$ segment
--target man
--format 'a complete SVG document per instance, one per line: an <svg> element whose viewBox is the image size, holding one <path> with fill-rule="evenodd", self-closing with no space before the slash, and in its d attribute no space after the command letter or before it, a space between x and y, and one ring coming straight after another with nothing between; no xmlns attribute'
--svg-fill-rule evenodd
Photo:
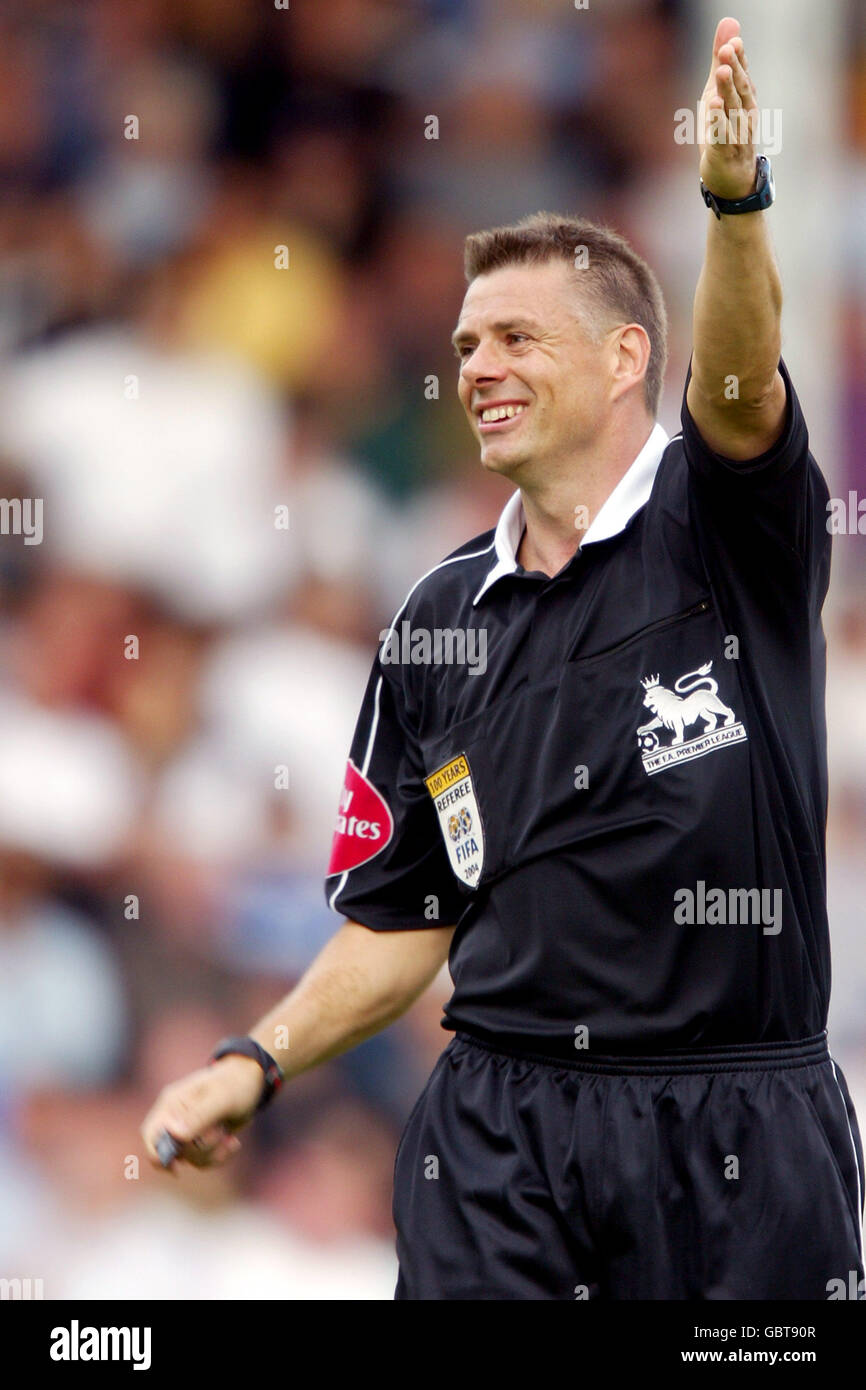
<svg viewBox="0 0 866 1390"><path fill-rule="evenodd" d="M780 351L780 286L764 220L773 185L735 113L758 109L736 20L719 23L703 102L717 139L702 146L700 171L709 208L706 258L695 298L693 356L683 403L683 433L671 441L654 421L665 363L665 311L653 274L619 236L589 224L544 215L467 240L467 290L455 336L461 397L487 467L518 485L494 532L467 543L418 582L382 640L351 749L328 882L329 901L348 919L291 995L217 1063L164 1091L143 1127L151 1158L164 1127L190 1162L220 1162L239 1144L234 1132L277 1083L364 1039L406 1010L448 958L455 987L445 1021L454 1031L400 1139L394 1195L402 1298L826 1299L835 1280L861 1279L862 1149L844 1078L826 1050L829 956L824 884L826 795L822 605L830 575L825 489Z"/></svg>

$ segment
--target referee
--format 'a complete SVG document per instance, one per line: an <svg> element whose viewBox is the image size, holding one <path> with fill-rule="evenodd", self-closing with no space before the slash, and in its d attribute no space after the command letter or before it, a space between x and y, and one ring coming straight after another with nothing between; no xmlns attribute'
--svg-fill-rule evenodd
<svg viewBox="0 0 866 1390"><path fill-rule="evenodd" d="M670 439L655 419L667 355L665 309L654 274L619 235L591 223L544 214L467 238L467 290L454 337L461 397L487 468L516 484L495 530L468 542L417 582L381 640L350 752L327 883L329 902L346 919L293 992L245 1038L225 1039L211 1064L163 1091L141 1129L152 1160L163 1129L175 1137L180 1161L219 1164L240 1145L235 1133L286 1079L364 1040L407 1010L448 959L454 987L443 1026L454 1031L410 1117L396 1156L394 1204L399 1265L398 1299L826 1299L833 1287L862 1287L862 1150L850 1096L825 1039L830 972L825 889L826 774L822 608L829 580L828 495L780 349L781 289L765 223L773 176L736 117L758 109L736 20L719 22L706 89L701 171L708 244L694 303L694 346L682 403L682 433Z"/></svg>

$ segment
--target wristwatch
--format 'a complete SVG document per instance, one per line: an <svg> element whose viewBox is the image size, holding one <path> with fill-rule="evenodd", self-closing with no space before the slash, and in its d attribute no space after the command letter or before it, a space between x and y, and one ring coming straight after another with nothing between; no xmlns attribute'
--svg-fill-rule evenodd
<svg viewBox="0 0 866 1390"><path fill-rule="evenodd" d="M733 200L722 198L712 194L701 179L700 186L703 200L720 221L721 214L732 215L751 212L764 209L772 205L775 195L775 188L770 159L761 153L756 160L756 186L753 192L744 198Z"/></svg>
<svg viewBox="0 0 866 1390"><path fill-rule="evenodd" d="M222 1040L217 1046L209 1059L209 1065L227 1055L243 1055L257 1062L261 1066L265 1080L264 1088L256 1109L261 1110L268 1104L282 1084L284 1077L282 1069L272 1056L250 1036L232 1036Z"/></svg>

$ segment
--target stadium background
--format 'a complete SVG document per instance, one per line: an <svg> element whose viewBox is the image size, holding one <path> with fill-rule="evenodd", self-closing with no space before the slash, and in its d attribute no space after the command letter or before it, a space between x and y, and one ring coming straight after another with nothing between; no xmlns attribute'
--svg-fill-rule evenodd
<svg viewBox="0 0 866 1390"><path fill-rule="evenodd" d="M290 11L232 0L12 1L0 18L0 496L44 498L44 541L0 540L0 1276L42 1278L45 1297L390 1298L393 1286L390 1178L399 1129L447 1035L437 1026L448 983L441 978L403 1021L345 1058L298 1080L247 1134L241 1158L222 1171L168 1178L141 1162L138 1125L161 1085L201 1064L219 1035L244 1030L295 980L337 924L321 891L342 768L375 642L415 576L496 518L508 489L482 474L454 395L455 366L448 342L462 294L461 243L466 232L548 206L613 222L659 272L671 317L671 352L661 422L676 433L706 214L697 195L697 151L674 143L674 111L698 102L719 5L592 0L585 11L554 0L291 0ZM832 494L866 493L866 13L854 2L737 4L762 106L784 113L773 227L786 289L785 351ZM866 627L864 537L837 536L828 627L831 757L830 894L835 976L831 1042L866 1120ZM274 269L275 246L289 247L289 269ZM288 530L274 528L277 505L288 506Z"/></svg>

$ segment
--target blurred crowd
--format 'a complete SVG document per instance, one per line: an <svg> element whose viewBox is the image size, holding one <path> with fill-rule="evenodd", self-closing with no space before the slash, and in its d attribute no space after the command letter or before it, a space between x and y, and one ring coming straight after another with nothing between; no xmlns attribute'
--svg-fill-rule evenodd
<svg viewBox="0 0 866 1390"><path fill-rule="evenodd" d="M690 303L702 256L705 212L696 194L696 153L673 143L673 111L695 102L689 5L602 0L586 9L507 0L291 0L290 8L225 0L6 0L0 29L0 498L43 500L43 538L0 535L0 1276L42 1278L46 1297L390 1298L395 1274L390 1206L393 1156L402 1123L448 1035L439 1026L447 973L401 1021L351 1054L295 1081L246 1134L241 1156L220 1172L157 1175L145 1161L137 1127L161 1086L203 1063L221 1035L246 1031L294 982L338 924L322 888L342 770L376 642L413 580L456 545L494 523L509 490L483 474L456 399L450 336L462 296L462 240L467 232L547 207L615 224L656 267L671 316L670 368L660 421L675 434L690 343ZM830 898L837 964L832 1039L866 1121L866 961L861 906L866 888L866 559L852 536L827 615L831 749ZM842 455L825 466L837 494L866 486L866 237L850 236L845 295L840 297ZM866 23L852 3L845 80L846 155L861 233L866 222Z"/></svg>

